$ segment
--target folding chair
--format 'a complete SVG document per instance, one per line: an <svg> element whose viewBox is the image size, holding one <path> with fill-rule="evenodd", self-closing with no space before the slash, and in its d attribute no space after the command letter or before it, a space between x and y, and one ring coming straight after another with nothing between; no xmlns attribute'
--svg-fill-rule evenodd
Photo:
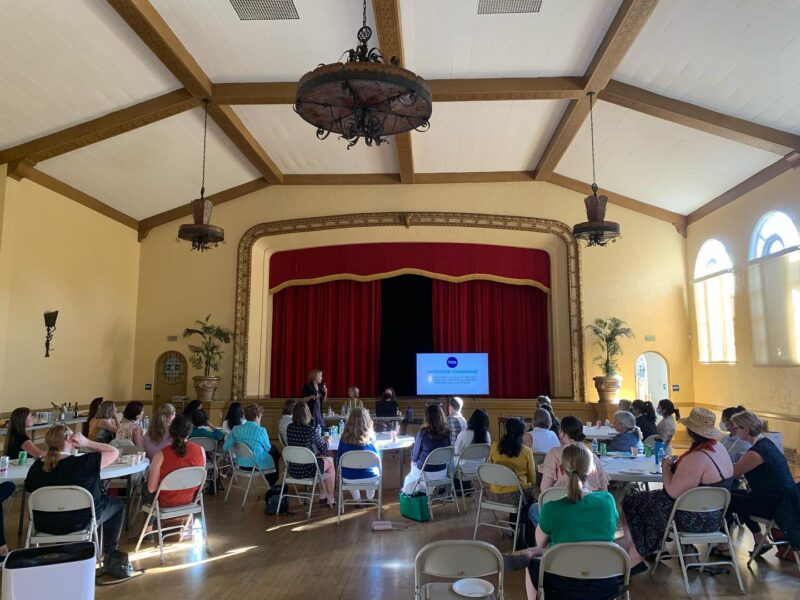
<svg viewBox="0 0 800 600"><path fill-rule="evenodd" d="M445 505L451 498L460 514L460 509L457 500L455 490L454 480L449 470L454 454L454 449L451 445L447 447L438 448L430 452L423 464L422 473L414 486L414 492L422 482L426 489L429 511L432 521L433 519L433 499L432 494L439 487L445 487L446 493L438 498ZM442 468L436 470L426 471L426 467L434 467L439 466ZM443 471L446 475L434 477L431 473L438 473Z"/></svg>
<svg viewBox="0 0 800 600"><path fill-rule="evenodd" d="M147 515L135 548L134 552L138 552L144 538L149 535L157 535L159 546L161 563L164 564L164 539L169 536L182 535L186 525L178 525L162 528L162 520L186 517L199 513L201 517L202 532L207 553L208 551L208 539L203 497L203 488L206 478L206 469L202 467L186 467L170 472L160 483L152 504L145 505L141 508ZM177 491L195 489L194 498L190 503L169 507L161 507L159 503L159 497L163 491ZM147 530L152 518L156 519L157 529L149 532Z"/></svg>
<svg viewBox="0 0 800 600"><path fill-rule="evenodd" d="M204 450L206 457L207 480L211 480L215 495L218 491L217 484L219 476L219 467L217 450L219 445L217 441L209 437L197 437L195 438L190 438L190 441L197 444Z"/></svg>
<svg viewBox="0 0 800 600"><path fill-rule="evenodd" d="M537 452L533 452L534 463L535 469L535 474L536 478L535 485L539 490L540 488L543 477L543 473L540 471L540 467L543 466L547 453Z"/></svg>
<svg viewBox="0 0 800 600"><path fill-rule="evenodd" d="M229 494L234 487L245 490L241 507L243 510L254 478L260 476L265 485L266 491L270 489L270 485L266 478L266 474L275 473L275 469L262 470L258 466L257 462L253 453L249 446L242 442L234 442L231 452L231 461L233 465L232 478L225 496L225 502L227 502ZM242 459L249 459L252 463L252 469L241 468L238 462ZM246 486L238 485L236 477L240 475L248 480Z"/></svg>
<svg viewBox="0 0 800 600"><path fill-rule="evenodd" d="M550 546L543 555L541 560L537 590L537 600L545 600L546 596L545 583L545 573L589 581L617 577L622 577L623 581L617 597L621 595L630 600L629 588L630 576L630 560L626 551L616 544L608 542L582 542L578 543L566 543Z"/></svg>
<svg viewBox="0 0 800 600"><path fill-rule="evenodd" d="M749 516L751 520L766 528L765 534L761 541L756 546L747 563L748 568L758 555L762 547L768 544L772 544L774 546L789 545L789 541L785 539L783 540L775 540L772 536L772 529L777 526L776 519L770 519L754 516ZM800 569L800 551L793 549L796 563L799 571Z"/></svg>
<svg viewBox="0 0 800 600"><path fill-rule="evenodd" d="M505 466L491 463L487 463L479 466L477 471L478 479L481 487L479 496L478 507L473 535L473 540L477 539L478 526L486 526L513 533L513 542L512 551L516 551L516 546L522 509L525 497L517 475L509 468ZM516 487L519 494L518 504L510 504L489 500L483 500L484 492L489 485L508 487ZM516 521L497 519L491 522L482 522L480 518L482 509L508 513L516 513Z"/></svg>
<svg viewBox="0 0 800 600"><path fill-rule="evenodd" d="M457 459L455 470L455 476L459 481L462 500L466 511L466 503L463 482L466 481L472 482L477 481L477 468L475 472L469 471L464 471L464 463L477 463L475 462L485 463L488 457L490 451L491 445L486 442L481 444L472 444L464 448L461 455Z"/></svg>
<svg viewBox="0 0 800 600"><path fill-rule="evenodd" d="M382 515L382 464L380 456L373 452L364 450L346 452L339 457L338 476L339 485L337 515L337 525L339 525L341 516L344 512L344 504L370 504L378 507L378 520ZM379 475L366 479L358 479L350 480L342 477L342 468L361 469L370 469L378 467ZM372 491L377 493L377 501L366 499L361 500L345 499L344 491L357 490Z"/></svg>
<svg viewBox="0 0 800 600"><path fill-rule="evenodd" d="M677 555L679 559L687 593L690 595L688 568L729 565L734 568L741 591L745 592L738 564L736 560L735 548L724 516L730 502L730 493L727 489L716 487L696 487L686 491L676 500L670 515L651 573L655 572L661 561L676 556L662 551L669 535L677 544ZM720 512L720 526L717 530L705 533L680 532L675 519L677 511L699 513ZM728 544L731 552L731 558L712 562L708 561L712 547L718 544ZM683 545L693 546L699 544L708 544L704 557L698 552L683 553ZM696 557L701 560L687 562L687 557Z"/></svg>
<svg viewBox="0 0 800 600"><path fill-rule="evenodd" d="M545 504L548 502L562 499L567 497L567 492L566 488L560 487L552 487L541 492L538 498L538 504L540 509Z"/></svg>
<svg viewBox="0 0 800 600"><path fill-rule="evenodd" d="M457 579L472 577L485 578L496 576L497 582L492 598L502 600L504 596L503 558L497 549L490 544L482 541L454 540L432 542L423 547L417 554L415 560L415 600L434 600L460 598L452 590L452 582L437 582L423 583L423 574L438 578Z"/></svg>
<svg viewBox="0 0 800 600"><path fill-rule="evenodd" d="M26 547L83 541L94 541L97 551L97 556L101 555L101 549L93 497L89 491L79 486L47 486L36 490L29 495L28 503L29 524L26 539ZM37 530L34 517L34 512L61 513L79 510L89 510L91 514L90 521L84 529L66 534L49 534Z"/></svg>
<svg viewBox="0 0 800 600"><path fill-rule="evenodd" d="M278 504L280 506L284 497L293 497L309 503L307 518L310 518L313 505L313 501L316 490L317 483L322 484L326 475L321 472L315 455L308 448L296 446L287 446L283 451L282 457L286 466L281 486ZM303 478L292 477L289 473L291 465L304 466L314 464L314 473L311 477ZM311 487L311 492L301 492L297 490L297 486ZM294 494L286 493L285 489L288 484L294 486Z"/></svg>

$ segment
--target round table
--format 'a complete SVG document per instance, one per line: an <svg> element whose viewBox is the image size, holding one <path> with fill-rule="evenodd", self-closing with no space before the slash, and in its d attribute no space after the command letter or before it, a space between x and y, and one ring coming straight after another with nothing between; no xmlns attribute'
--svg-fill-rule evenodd
<svg viewBox="0 0 800 600"><path fill-rule="evenodd" d="M641 455L635 458L628 456L618 456L614 455L601 457L600 459L609 480L623 482L638 482L649 483L662 482L662 474L660 469L660 465L655 464L653 457L646 457Z"/></svg>
<svg viewBox="0 0 800 600"><path fill-rule="evenodd" d="M397 436L396 441L392 441L389 433L377 433L377 440L373 443L379 452L395 450L399 450L400 454L400 459L399 463L400 469L400 481L402 482L404 475L404 465L405 449L414 446L415 437L409 436ZM328 444L329 451L335 453L338 449L338 440L329 439Z"/></svg>
<svg viewBox="0 0 800 600"><path fill-rule="evenodd" d="M612 427L600 426L602 427L584 427L583 430L586 439L592 440L596 439L600 441L610 440L619 433Z"/></svg>

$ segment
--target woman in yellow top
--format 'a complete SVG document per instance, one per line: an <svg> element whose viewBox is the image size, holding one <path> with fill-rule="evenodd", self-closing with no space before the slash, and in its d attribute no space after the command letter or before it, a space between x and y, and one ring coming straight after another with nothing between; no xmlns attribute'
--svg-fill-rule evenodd
<svg viewBox="0 0 800 600"><path fill-rule="evenodd" d="M536 480L534 459L531 449L523 444L523 436L525 432L524 422L516 417L511 417L506 422L506 433L499 441L492 444L487 462L505 466L512 470L517 476L519 480L527 501L533 497L533 485ZM517 504L519 500L519 493L516 487L500 486L491 485L488 495L492 501L510 504Z"/></svg>

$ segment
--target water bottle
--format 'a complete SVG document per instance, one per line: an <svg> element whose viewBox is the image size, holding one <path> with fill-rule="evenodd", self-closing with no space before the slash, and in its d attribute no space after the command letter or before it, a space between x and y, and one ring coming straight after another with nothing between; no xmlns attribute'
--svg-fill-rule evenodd
<svg viewBox="0 0 800 600"><path fill-rule="evenodd" d="M343 431L345 426L345 424L344 420L340 419L338 429L338 433L340 436Z"/></svg>
<svg viewBox="0 0 800 600"><path fill-rule="evenodd" d="M146 432L149 428L150 421L149 417L144 417L143 421L142 422L142 427Z"/></svg>
<svg viewBox="0 0 800 600"><path fill-rule="evenodd" d="M656 467L659 467L665 451L665 445L663 441L658 441L654 443L653 454Z"/></svg>
<svg viewBox="0 0 800 600"><path fill-rule="evenodd" d="M598 455L599 449L599 443L597 439L593 439L591 443L592 453L596 455Z"/></svg>

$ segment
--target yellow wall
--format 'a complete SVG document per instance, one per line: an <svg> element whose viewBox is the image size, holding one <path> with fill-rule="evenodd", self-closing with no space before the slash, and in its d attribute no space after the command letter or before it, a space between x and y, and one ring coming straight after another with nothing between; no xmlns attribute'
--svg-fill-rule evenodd
<svg viewBox="0 0 800 600"><path fill-rule="evenodd" d="M267 221L357 212L414 211L475 212L542 217L572 224L585 220L582 195L546 183L507 183L397 186L279 186L268 188L216 207L211 221L225 228L227 244L202 255L175 241L178 221L154 229L142 243L134 372L134 398L151 399L144 385L152 382L155 360L165 349L186 352L186 341L167 342L168 335L177 335L195 319L210 314L215 323L233 328L237 245L244 232L253 225ZM629 322L638 336L625 344L621 365L624 378L621 397L634 397L634 362L639 353L649 350L662 352L670 366L670 382L682 386L672 397L681 402L692 402L692 370L686 302L685 241L670 224L612 205L608 217L621 222L623 238L613 246L583 250L583 322L599 317L617 316ZM474 229L453 230L431 229L423 235L413 228L362 229L316 234L295 234L270 238L274 248L297 248L331 243L368 242L452 238L465 242L526 245L524 233ZM228 398L231 381L231 346L222 361L220 398ZM587 340L586 355L587 396L596 398L591 378L598 371L590 364L594 352ZM645 335L656 335L656 342L645 342Z"/></svg>
<svg viewBox="0 0 800 600"><path fill-rule="evenodd" d="M754 367L749 302L746 279L746 268L751 237L756 223L765 212L775 209L784 211L800 226L800 168L787 172L690 226L687 241L687 273L690 281L698 251L703 242L710 238L717 238L725 245L734 264L736 280L735 311L735 332L737 363L730 365L697 364L697 344L693 343L695 395L696 402L719 408L741 404L754 409L769 420L770 428L783 433L785 447L800 448L800 417L798 413L798 392L800 388L800 367ZM692 305L692 328L695 333L694 309Z"/></svg>
<svg viewBox="0 0 800 600"><path fill-rule="evenodd" d="M40 408L48 406L51 401L88 403L96 395L123 402L130 400L138 286L139 247L135 231L28 180L18 182L5 177L5 166L0 165L0 333L0 412L7 412L20 405ZM50 309L60 310L50 358L44 358L44 312Z"/></svg>

